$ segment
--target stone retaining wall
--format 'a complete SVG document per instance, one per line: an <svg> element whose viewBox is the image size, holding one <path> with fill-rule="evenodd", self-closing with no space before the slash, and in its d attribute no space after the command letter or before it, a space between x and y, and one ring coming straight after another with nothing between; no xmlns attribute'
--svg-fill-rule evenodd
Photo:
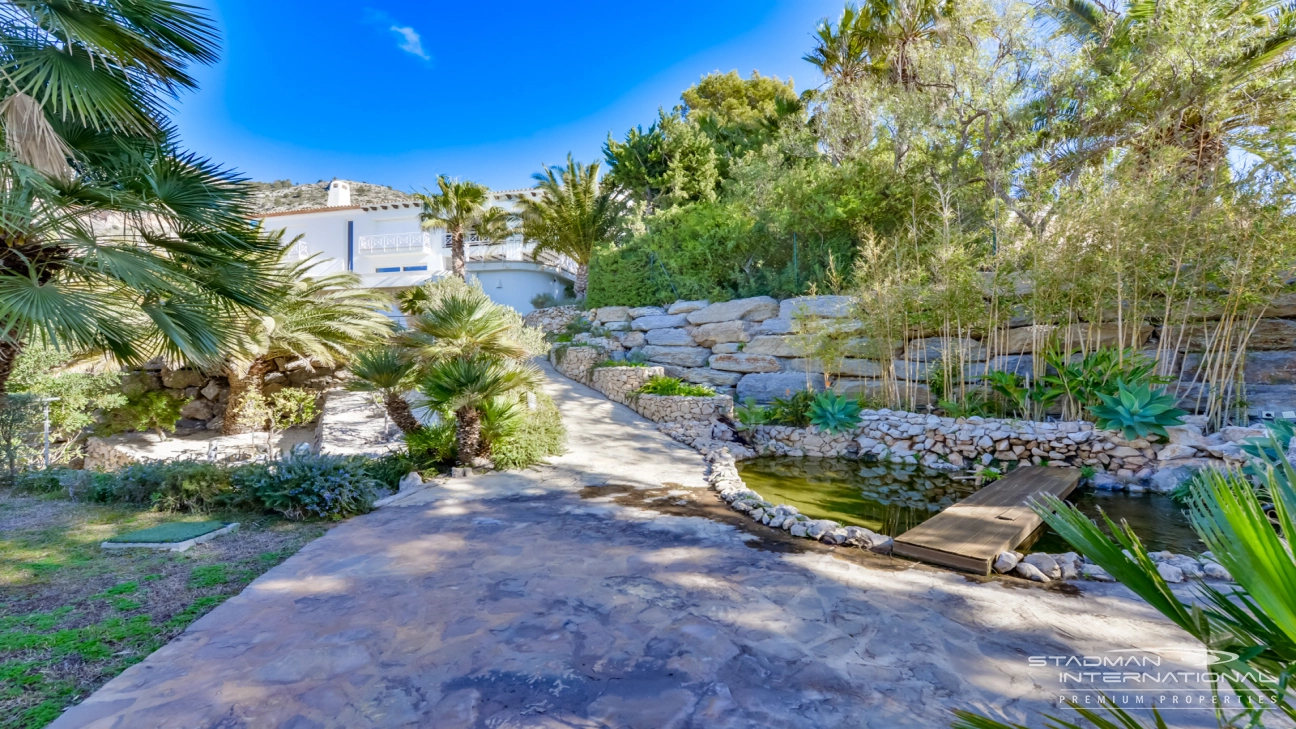
<svg viewBox="0 0 1296 729"><path fill-rule="evenodd" d="M631 395L653 377L664 376L664 369L659 366L650 366L646 367L603 367L594 369L591 374L591 386L612 400L622 404L629 404L634 399Z"/></svg>
<svg viewBox="0 0 1296 729"><path fill-rule="evenodd" d="M569 378L586 385L592 385L591 374L594 365L609 358L609 351L602 347L586 345L565 346L560 344L553 349L550 354L550 361L558 371Z"/></svg>
<svg viewBox="0 0 1296 729"><path fill-rule="evenodd" d="M600 331L576 336L574 341L603 347L613 359L637 353L646 360L664 367L667 375L689 382L706 384L741 401L751 397L762 403L808 387L822 389L825 370L836 376L834 388L846 394L880 395L882 368L877 361L863 358L866 341L857 334L863 325L853 318L853 299L845 296L819 296L777 300L765 296L724 302L680 301L665 307L609 306L583 313ZM1246 360L1247 399L1254 418L1266 413L1296 412L1296 296L1280 296L1257 327ZM1006 330L1004 353L987 361L985 348L974 338L954 344L968 364L962 374L965 382L978 383L987 371L1032 372L1035 343L1053 333L1056 327L1023 325ZM895 351L893 365L905 397L915 410L934 402L927 385L928 365L942 356L940 338L914 338ZM815 341L826 336L837 340L846 355L841 361L826 363L815 360ZM1118 330L1114 323L1098 324L1093 332L1101 343L1115 344ZM1162 335L1156 327L1144 325L1137 331L1140 344L1149 345ZM1188 337L1186 380L1194 376L1196 338ZM1196 390L1181 387L1182 406L1191 409L1197 406Z"/></svg>
<svg viewBox="0 0 1296 729"><path fill-rule="evenodd" d="M632 396L630 406L643 416L655 422L675 422L712 421L731 418L733 402L730 397L722 395L711 397L679 396L665 396L642 394Z"/></svg>

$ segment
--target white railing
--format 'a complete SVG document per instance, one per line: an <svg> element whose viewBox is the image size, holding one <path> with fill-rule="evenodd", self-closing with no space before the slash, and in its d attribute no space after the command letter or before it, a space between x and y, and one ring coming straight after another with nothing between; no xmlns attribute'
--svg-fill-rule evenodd
<svg viewBox="0 0 1296 729"><path fill-rule="evenodd" d="M533 262L532 255L534 243L523 239L519 234L495 243L482 242L475 233L469 233L465 238L467 262L518 261ZM576 263L567 256L559 254L543 254L537 262L543 265L550 266L574 275L578 268ZM441 252L448 260L452 255L452 238L450 234L444 234L444 247Z"/></svg>
<svg viewBox="0 0 1296 729"><path fill-rule="evenodd" d="M359 236L359 243L361 252L372 253L434 252L435 248L431 234L422 231Z"/></svg>
<svg viewBox="0 0 1296 729"><path fill-rule="evenodd" d="M293 245L292 254L299 260L303 260L309 257L309 251L307 243L305 240L300 240Z"/></svg>

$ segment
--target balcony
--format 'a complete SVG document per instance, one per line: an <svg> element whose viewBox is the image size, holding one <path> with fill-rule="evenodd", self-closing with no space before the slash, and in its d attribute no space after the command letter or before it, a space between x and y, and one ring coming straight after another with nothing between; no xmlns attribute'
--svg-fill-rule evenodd
<svg viewBox="0 0 1296 729"><path fill-rule="evenodd" d="M556 268L574 276L578 267L573 260L564 255L544 252L536 260L531 256L535 243L524 240L521 236L513 236L502 241L494 243L480 241L475 234L470 234L466 241L466 262L483 262L521 261L537 263L541 265ZM445 238L446 249L444 254L448 259L451 255L451 237L447 234Z"/></svg>
<svg viewBox="0 0 1296 729"><path fill-rule="evenodd" d="M372 255L422 253L440 253L439 249L435 244L433 236L426 232L419 231L415 232L394 233L359 236L359 249L361 254Z"/></svg>

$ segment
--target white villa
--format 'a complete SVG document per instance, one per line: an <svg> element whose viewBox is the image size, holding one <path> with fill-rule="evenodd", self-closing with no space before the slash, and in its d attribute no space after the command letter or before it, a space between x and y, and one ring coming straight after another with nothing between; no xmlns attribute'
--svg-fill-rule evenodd
<svg viewBox="0 0 1296 729"><path fill-rule="evenodd" d="M319 253L319 272L355 271L367 287L395 292L449 273L452 255L444 229L421 230L418 204L411 202L352 205L349 183L335 179L329 186L326 207L267 213L260 219L267 230L284 230L284 241L298 240L293 253L303 259ZM538 262L531 259L532 246L518 235L494 245L470 241L467 247L467 271L497 303L508 305L525 314L532 310L530 299L545 292L560 297L566 286L575 281L576 266L568 257L543 255ZM540 194L530 189L491 191L493 204L510 211L520 197Z"/></svg>

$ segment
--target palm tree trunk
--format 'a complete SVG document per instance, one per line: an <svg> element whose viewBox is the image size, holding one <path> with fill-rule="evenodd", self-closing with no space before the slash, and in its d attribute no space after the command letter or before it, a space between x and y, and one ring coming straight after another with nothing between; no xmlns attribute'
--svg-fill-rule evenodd
<svg viewBox="0 0 1296 729"><path fill-rule="evenodd" d="M423 427L413 414L409 404L399 392L389 391L384 396L384 405L387 412L392 421L403 433L408 434L419 430Z"/></svg>
<svg viewBox="0 0 1296 729"><path fill-rule="evenodd" d="M225 368L230 386L228 404L222 424L222 435L232 435L260 431L262 424L264 401L263 390L265 374L271 369L272 361L258 358L249 367L245 373L240 374L231 367ZM256 395L253 402L249 402L249 395Z"/></svg>
<svg viewBox="0 0 1296 729"><path fill-rule="evenodd" d="M23 343L16 339L0 339L0 396L7 394L7 382L12 374L16 361L23 348Z"/></svg>
<svg viewBox="0 0 1296 729"><path fill-rule="evenodd" d="M576 298L581 299L585 297L588 283L588 266L583 264L578 264L574 289L574 294Z"/></svg>
<svg viewBox="0 0 1296 729"><path fill-rule="evenodd" d="M466 281L466 256L464 236L463 231L459 231L452 234L452 240L451 244L452 254L452 271L454 275Z"/></svg>
<svg viewBox="0 0 1296 729"><path fill-rule="evenodd" d="M480 448L481 434L481 414L475 407L466 407L459 410L455 413L457 424L457 438L458 460L460 465L471 465L478 454Z"/></svg>

